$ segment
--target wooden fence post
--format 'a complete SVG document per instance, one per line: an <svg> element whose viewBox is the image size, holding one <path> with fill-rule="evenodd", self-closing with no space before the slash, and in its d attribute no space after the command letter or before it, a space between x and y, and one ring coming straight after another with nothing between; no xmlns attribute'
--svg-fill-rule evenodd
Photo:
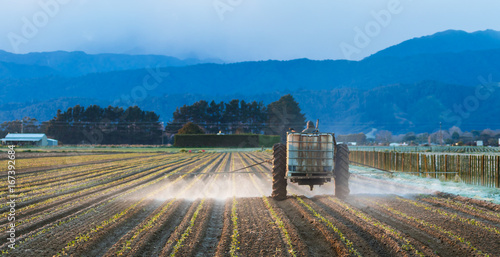
<svg viewBox="0 0 500 257"><path fill-rule="evenodd" d="M401 168L401 172L404 172L404 163L405 157L404 159L405 154L404 151L401 155L401 161L402 167Z"/></svg>
<svg viewBox="0 0 500 257"><path fill-rule="evenodd" d="M448 168L448 155L445 155L444 162L444 168L445 180L449 179L448 178L448 172L447 174Z"/></svg>
<svg viewBox="0 0 500 257"><path fill-rule="evenodd" d="M495 185L498 188L500 188L500 156L496 156L497 162L496 160L497 166L497 174L496 178L497 177Z"/></svg>
<svg viewBox="0 0 500 257"><path fill-rule="evenodd" d="M481 162L481 185L484 186L485 184L485 155L482 155Z"/></svg>
<svg viewBox="0 0 500 257"><path fill-rule="evenodd" d="M472 183L473 179L472 172L472 157L473 156L469 155L469 183L473 184Z"/></svg>
<svg viewBox="0 0 500 257"><path fill-rule="evenodd" d="M427 178L428 173L427 175L428 171L428 164L427 155L424 155L425 165L425 172L427 174L425 174Z"/></svg>

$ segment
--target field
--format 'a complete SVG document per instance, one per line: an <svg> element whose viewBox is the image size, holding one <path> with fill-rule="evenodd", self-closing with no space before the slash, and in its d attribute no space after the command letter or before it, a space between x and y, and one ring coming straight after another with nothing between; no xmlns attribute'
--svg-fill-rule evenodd
<svg viewBox="0 0 500 257"><path fill-rule="evenodd" d="M15 250L8 248L9 208L7 201L0 202L0 237L2 256L291 256L500 256L500 205L442 193L430 193L414 187L357 175L351 177L351 196L342 201L333 196L334 189L332 183L311 191L305 186L288 185L289 199L277 202L271 199L271 164L264 163L233 173L227 173L271 158L267 152L232 152L221 153L117 153L80 155L64 154L26 155L24 159L16 159ZM1 190L1 198L6 200L7 190ZM2 181L1 188L7 188L7 181ZM6 164L1 172L6 173Z"/></svg>

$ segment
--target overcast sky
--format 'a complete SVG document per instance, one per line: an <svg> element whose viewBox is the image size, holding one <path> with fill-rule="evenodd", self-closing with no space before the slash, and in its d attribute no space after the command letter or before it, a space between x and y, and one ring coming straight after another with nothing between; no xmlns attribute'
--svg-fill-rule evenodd
<svg viewBox="0 0 500 257"><path fill-rule="evenodd" d="M218 58L228 62L273 59L284 60L300 58L319 59L361 59L387 47L411 38L423 36L449 29L465 30L469 32L488 29L500 30L500 1L440 0L333 0L317 1L273 0L0 0L0 49L19 53L62 50L71 51L84 51L88 53L121 53L170 55L181 58Z"/></svg>

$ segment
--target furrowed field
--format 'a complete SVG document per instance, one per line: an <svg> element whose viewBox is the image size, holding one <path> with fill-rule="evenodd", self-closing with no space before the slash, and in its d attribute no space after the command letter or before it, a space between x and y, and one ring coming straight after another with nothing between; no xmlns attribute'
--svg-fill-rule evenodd
<svg viewBox="0 0 500 257"><path fill-rule="evenodd" d="M56 154L28 154L16 161L15 250L8 248L10 206L7 201L7 178L1 181L0 250L4 256L276 256L500 256L500 205L442 193L425 194L417 191L412 194L397 194L402 191L413 192L413 188L391 181L369 178L359 174L351 176L351 196L344 200L336 199L332 182L310 192L308 187L288 183L288 200L276 201L271 198L271 164L264 163L233 173L228 172L267 160L272 155L264 152L209 152L203 153L168 153ZM7 159L1 169L3 174L7 174Z"/></svg>

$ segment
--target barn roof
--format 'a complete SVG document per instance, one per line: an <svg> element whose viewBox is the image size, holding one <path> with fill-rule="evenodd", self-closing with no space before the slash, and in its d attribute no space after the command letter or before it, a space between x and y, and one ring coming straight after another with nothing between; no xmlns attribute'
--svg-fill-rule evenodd
<svg viewBox="0 0 500 257"><path fill-rule="evenodd" d="M46 138L45 134L25 133L8 133L4 139L1 139L1 141L37 141L42 140L45 136Z"/></svg>

